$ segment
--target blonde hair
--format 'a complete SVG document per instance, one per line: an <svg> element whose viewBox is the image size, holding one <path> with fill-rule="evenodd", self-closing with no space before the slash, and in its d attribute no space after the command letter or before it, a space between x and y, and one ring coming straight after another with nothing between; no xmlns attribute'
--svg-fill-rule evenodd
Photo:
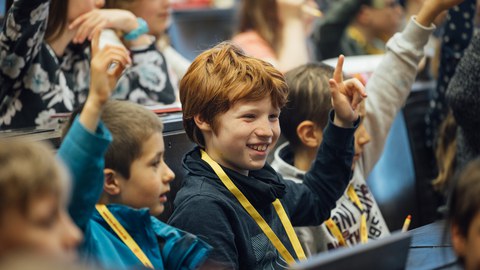
<svg viewBox="0 0 480 270"><path fill-rule="evenodd" d="M205 143L203 136L193 120L194 116L199 115L216 131L216 125L215 120L217 116L229 110L234 103L241 100L252 101L257 101L269 96L274 106L281 109L286 102L288 91L283 75L270 64L264 61L244 55L243 51L231 43L224 42L200 54L192 63L180 83L180 96L183 112L183 122L186 133L192 141L203 147Z"/></svg>
<svg viewBox="0 0 480 270"><path fill-rule="evenodd" d="M446 192L448 188L449 182L453 176L455 171L456 163L456 150L457 146L456 141L457 125L451 110L445 119L440 126L438 134L440 134L435 152L436 159L438 170L438 175L432 182L433 187L438 191L442 192Z"/></svg>
<svg viewBox="0 0 480 270"><path fill-rule="evenodd" d="M38 142L31 142L8 139L3 139L0 142L0 213L3 213L6 208L17 207L24 215L28 212L27 206L40 194L51 194L60 198L62 190L61 182L66 176L65 172L53 155L53 149L45 144Z"/></svg>

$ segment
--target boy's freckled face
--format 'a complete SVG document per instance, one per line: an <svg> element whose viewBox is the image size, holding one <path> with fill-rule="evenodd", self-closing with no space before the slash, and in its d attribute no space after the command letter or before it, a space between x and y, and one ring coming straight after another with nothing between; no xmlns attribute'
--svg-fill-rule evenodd
<svg viewBox="0 0 480 270"><path fill-rule="evenodd" d="M278 139L280 133L280 129L278 117L281 109L273 107L270 96L258 101L238 101L225 113L217 117L216 126L216 132L204 133L206 141L206 151L215 161L224 166L246 175L249 170L256 170L260 169L265 165L268 154L274 147Z"/></svg>
<svg viewBox="0 0 480 270"><path fill-rule="evenodd" d="M169 183L174 179L175 175L164 161L164 141L161 133L156 132L147 140L143 143L140 157L134 160L130 168L130 179L125 179L120 176L121 203L138 209L148 207L150 210L150 214L156 216L160 214L164 211L164 204L167 200L166 194L170 191L170 187Z"/></svg>

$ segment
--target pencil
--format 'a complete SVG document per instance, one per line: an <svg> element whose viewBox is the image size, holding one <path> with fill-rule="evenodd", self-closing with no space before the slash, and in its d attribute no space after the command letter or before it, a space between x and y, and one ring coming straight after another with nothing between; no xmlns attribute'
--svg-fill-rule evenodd
<svg viewBox="0 0 480 270"><path fill-rule="evenodd" d="M404 232L406 232L408 230L411 220L411 215L408 215L405 220L401 231Z"/></svg>

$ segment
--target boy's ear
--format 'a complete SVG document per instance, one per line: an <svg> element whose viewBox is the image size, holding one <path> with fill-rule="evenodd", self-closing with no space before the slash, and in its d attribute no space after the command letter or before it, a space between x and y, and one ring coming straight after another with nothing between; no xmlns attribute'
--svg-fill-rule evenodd
<svg viewBox="0 0 480 270"><path fill-rule="evenodd" d="M118 180L119 175L114 170L106 168L105 170L104 168L104 189L103 187L104 192L112 196L118 195L119 194L121 189L120 190L119 179Z"/></svg>
<svg viewBox="0 0 480 270"><path fill-rule="evenodd" d="M209 124L202 118L200 114L198 114L194 116L194 119L195 123L200 130L205 131L210 131L212 130L210 124Z"/></svg>
<svg viewBox="0 0 480 270"><path fill-rule="evenodd" d="M466 237L462 235L459 228L457 224L452 224L450 231L451 231L451 236L452 246L457 256L461 257L465 256L466 242L465 244L466 238Z"/></svg>
<svg viewBox="0 0 480 270"><path fill-rule="evenodd" d="M323 136L321 129L317 128L317 126L314 122L309 120L305 120L300 123L297 127L296 131L299 138L303 145L304 145L311 148L318 148L322 140Z"/></svg>

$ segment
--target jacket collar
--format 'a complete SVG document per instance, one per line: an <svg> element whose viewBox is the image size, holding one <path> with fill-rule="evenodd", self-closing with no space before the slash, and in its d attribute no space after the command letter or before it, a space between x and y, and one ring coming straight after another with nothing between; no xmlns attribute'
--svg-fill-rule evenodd
<svg viewBox="0 0 480 270"><path fill-rule="evenodd" d="M285 194L285 186L281 178L271 166L267 164L259 170L250 171L248 177L237 172L222 166L221 167L239 189L247 198L255 208L260 209L269 205L277 198L282 198ZM185 156L183 163L184 168L191 174L198 176L205 177L217 182L224 188L226 188L210 166L200 158L200 148L196 147Z"/></svg>

